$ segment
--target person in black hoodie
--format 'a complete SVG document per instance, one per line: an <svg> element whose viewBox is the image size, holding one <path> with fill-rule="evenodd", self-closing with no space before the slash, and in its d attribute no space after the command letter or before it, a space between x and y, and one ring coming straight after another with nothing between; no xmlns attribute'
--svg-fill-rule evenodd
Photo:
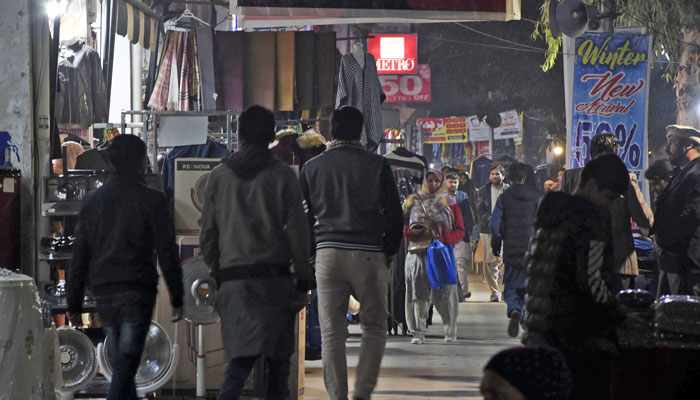
<svg viewBox="0 0 700 400"><path fill-rule="evenodd" d="M67 272L67 316L73 325L79 325L86 284L97 299L97 309L103 329L111 339L108 343L114 370L107 400L136 400L134 379L150 324L157 293L158 273L155 264L154 250L156 250L161 268L171 296L174 322L182 318L183 292L182 275L174 233L173 221L168 212L167 202L163 193L147 187L142 180L146 165L146 146L139 137L131 135L120 135L111 141L105 151L107 160L115 172L104 185L87 196L83 203L78 219L71 264Z"/></svg>
<svg viewBox="0 0 700 400"><path fill-rule="evenodd" d="M504 277L504 299L507 305L507 316L510 320L507 329L509 336L516 337L518 333L525 299L525 282L526 278L525 259L533 229L537 207L540 199L541 194L534 186L534 182L526 183L530 168L525 163L512 163L507 170L512 184L498 198L491 217L490 226L492 237L491 247L495 256L500 256L501 248L503 242Z"/></svg>
<svg viewBox="0 0 700 400"><path fill-rule="evenodd" d="M608 399L608 392L610 360L617 348L616 327L624 321L625 315L618 310L614 294L611 290L615 265L608 208L611 203L627 191L630 181L625 165L616 154L606 154L591 161L583 168L579 185L572 196L563 192L550 192L542 199L536 215L534 231L526 258L527 271L525 333L522 340L525 345L547 345L555 347L565 355L574 376L574 399Z"/></svg>

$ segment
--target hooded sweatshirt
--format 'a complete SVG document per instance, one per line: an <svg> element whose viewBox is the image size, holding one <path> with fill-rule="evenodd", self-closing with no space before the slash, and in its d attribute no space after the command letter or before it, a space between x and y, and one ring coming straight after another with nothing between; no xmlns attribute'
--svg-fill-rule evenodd
<svg viewBox="0 0 700 400"><path fill-rule="evenodd" d="M264 146L243 146L239 152L233 154L209 174L202 213L200 239L201 251L205 261L217 278L223 270L238 267L271 264L288 264L293 261L295 278L299 281L313 281L309 262L310 232L302 205L302 192L295 173L288 165L277 159Z"/></svg>

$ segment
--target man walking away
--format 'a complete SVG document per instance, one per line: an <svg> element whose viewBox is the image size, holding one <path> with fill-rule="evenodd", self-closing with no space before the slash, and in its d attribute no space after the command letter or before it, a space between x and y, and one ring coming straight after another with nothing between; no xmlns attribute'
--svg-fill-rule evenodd
<svg viewBox="0 0 700 400"><path fill-rule="evenodd" d="M656 213L656 221L650 233L655 235L656 241L661 249L660 264L659 295L671 294L700 296L700 131L691 127L673 125L666 127L667 137L667 151L671 164L680 169L671 180L658 199Z"/></svg>
<svg viewBox="0 0 700 400"><path fill-rule="evenodd" d="M361 304L362 341L356 375L354 399L369 399L377 381L387 336L387 288L389 276L387 257L395 255L402 238L402 212L398 194L389 164L383 157L366 152L359 141L363 123L363 116L357 109L346 106L333 112L331 122L333 141L325 152L306 163L301 173L301 182L310 223L314 228L316 253L315 262L322 341L322 360L325 385L331 400L346 400L348 395L347 364L345 351L346 331L346 316L349 296L353 295Z"/></svg>
<svg viewBox="0 0 700 400"><path fill-rule="evenodd" d="M468 272L471 265L472 257L470 243L470 234L474 226L474 220L471 212L470 201L468 194L458 189L460 181L459 171L455 169L449 169L447 175L446 182L448 191L451 197L453 197L462 214L465 232L464 238L457 243L454 248L458 279L461 289L461 297L468 298L472 296L469 290L468 277Z"/></svg>
<svg viewBox="0 0 700 400"><path fill-rule="evenodd" d="M525 183L528 171L528 166L521 163L514 163L509 166L508 175L512 185L498 198L491 218L490 227L493 239L491 245L494 255L500 255L502 242L504 265L504 299L507 305L507 316L510 320L508 325L507 332L511 337L517 337L525 298L526 276L525 255L528 249L533 230L537 208L541 193L533 186Z"/></svg>
<svg viewBox="0 0 700 400"><path fill-rule="evenodd" d="M609 380L608 371L611 354L616 350L617 337L615 329L625 317L617 311L616 301L609 282L614 265L607 207L628 189L629 179L626 167L615 154L601 156L589 162L582 171L580 183L573 196L560 192L550 192L543 199L536 214L535 228L526 260L527 265L526 332L522 342L528 345L549 345L557 348L565 354L574 375L574 399L606 399Z"/></svg>
<svg viewBox="0 0 700 400"><path fill-rule="evenodd" d="M240 150L229 157L209 175L202 214L200 241L202 255L219 285L215 306L221 319L222 340L229 361L218 398L222 400L238 399L253 366L260 357L264 357L268 375L266 399L287 399L290 357L294 350L294 317L305 305L306 292L314 285L309 262L310 234L303 208L301 190L295 172L282 161L276 159L268 147L275 137L275 121L273 112L259 106L252 106L239 114L238 135L241 142Z"/></svg>
<svg viewBox="0 0 700 400"><path fill-rule="evenodd" d="M509 185L503 182L504 176L504 167L498 164L493 164L490 171L489 182L478 191L478 201L477 205L478 213L478 221L480 232L480 238L483 250L483 258L485 270L485 276L491 292L490 302L498 302L500 293L498 281L502 264L502 260L490 251L491 233L489 226L491 215L497 199Z"/></svg>
<svg viewBox="0 0 700 400"><path fill-rule="evenodd" d="M67 277L67 290L68 318L75 325L81 325L80 315L86 284L97 298L97 309L103 329L108 336L114 371L107 400L137 400L134 380L150 325L157 294L158 274L154 260L154 249L170 293L174 322L182 318L183 290L182 277L172 219L168 212L167 202L164 193L148 188L142 180L146 167L146 146L139 137L131 135L119 135L110 142L105 157L114 173L104 185L86 197L79 216L71 263Z"/></svg>

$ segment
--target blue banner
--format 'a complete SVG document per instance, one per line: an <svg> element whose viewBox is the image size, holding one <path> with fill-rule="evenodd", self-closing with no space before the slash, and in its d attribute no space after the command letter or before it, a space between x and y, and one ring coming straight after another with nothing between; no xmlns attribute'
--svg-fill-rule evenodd
<svg viewBox="0 0 700 400"><path fill-rule="evenodd" d="M575 40L575 50L572 121L571 156L568 167L573 168L582 167L590 158L589 144L593 135L611 133L617 136L621 144L619 155L630 171L639 174L646 168L646 120L649 52L650 37L646 35L595 33L587 33Z"/></svg>

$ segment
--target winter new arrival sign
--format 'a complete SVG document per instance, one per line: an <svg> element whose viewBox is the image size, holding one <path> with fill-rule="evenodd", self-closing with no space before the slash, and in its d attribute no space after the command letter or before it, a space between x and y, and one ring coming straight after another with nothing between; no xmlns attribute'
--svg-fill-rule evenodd
<svg viewBox="0 0 700 400"><path fill-rule="evenodd" d="M590 141L594 135L608 133L616 135L621 144L619 155L630 171L638 174L645 169L646 151L647 142L646 137L649 56L651 39L649 35L596 33L587 33L575 40L571 142L569 168L582 167L590 158Z"/></svg>

